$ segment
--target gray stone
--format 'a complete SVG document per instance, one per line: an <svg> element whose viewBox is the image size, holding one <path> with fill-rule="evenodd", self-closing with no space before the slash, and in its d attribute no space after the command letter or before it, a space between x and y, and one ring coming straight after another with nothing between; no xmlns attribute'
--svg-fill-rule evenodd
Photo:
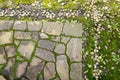
<svg viewBox="0 0 120 80"><path fill-rule="evenodd" d="M55 53L56 52L59 54L65 54L65 45L63 44L57 44L55 49Z"/></svg>
<svg viewBox="0 0 120 80"><path fill-rule="evenodd" d="M67 54L71 60L72 61L81 61L82 59L82 39L72 38L68 44L67 47Z"/></svg>
<svg viewBox="0 0 120 80"><path fill-rule="evenodd" d="M41 60L38 60L38 59L34 59L34 61L32 62L32 64L30 64L30 66L29 65L27 69L26 77L29 78L29 80L37 80L36 77L38 73L41 72L43 70L44 64L43 62L41 62ZM38 63L33 65L33 62L37 61ZM38 60L38 61L37 61ZM39 61L39 62L38 62Z"/></svg>
<svg viewBox="0 0 120 80"><path fill-rule="evenodd" d="M38 21L30 21L26 23L28 24L28 30L33 31L39 31L42 27L42 22Z"/></svg>
<svg viewBox="0 0 120 80"><path fill-rule="evenodd" d="M0 80L6 80L1 74L0 76Z"/></svg>
<svg viewBox="0 0 120 80"><path fill-rule="evenodd" d="M0 64L2 64L6 63L5 54L4 48L0 47Z"/></svg>
<svg viewBox="0 0 120 80"><path fill-rule="evenodd" d="M47 48L45 49L53 50L54 48L54 43L48 40L39 40L38 46L42 48Z"/></svg>
<svg viewBox="0 0 120 80"><path fill-rule="evenodd" d="M15 34L15 38L18 39L31 39L31 33L30 32L26 32L16 31Z"/></svg>
<svg viewBox="0 0 120 80"><path fill-rule="evenodd" d="M0 20L0 30L9 30L13 25L13 21L5 20L7 21Z"/></svg>
<svg viewBox="0 0 120 80"><path fill-rule="evenodd" d="M18 51L24 56L29 59L30 58L32 53L34 49L35 43L34 43L31 41L22 41L20 44L19 48L18 46Z"/></svg>
<svg viewBox="0 0 120 80"><path fill-rule="evenodd" d="M0 45L3 44L7 44L12 43L13 37L12 38L13 32L11 31L7 32L0 32Z"/></svg>
<svg viewBox="0 0 120 80"><path fill-rule="evenodd" d="M62 38L61 42L66 43L64 44L68 43L68 42L70 39L70 37L66 37L62 36Z"/></svg>
<svg viewBox="0 0 120 80"><path fill-rule="evenodd" d="M33 40L38 41L39 40L39 36L38 38L39 35L38 32L33 32L32 35Z"/></svg>
<svg viewBox="0 0 120 80"><path fill-rule="evenodd" d="M44 33L40 33L40 37L43 39L48 38L50 37Z"/></svg>
<svg viewBox="0 0 120 80"><path fill-rule="evenodd" d="M57 23L51 22L44 22L43 25L43 32L47 33L51 35L60 35L62 30L63 25L64 24L60 23L55 22Z"/></svg>
<svg viewBox="0 0 120 80"><path fill-rule="evenodd" d="M36 56L37 56L45 60L50 61L55 61L54 56L55 55L51 52L46 50L40 49L42 48L37 48L36 52Z"/></svg>
<svg viewBox="0 0 120 80"><path fill-rule="evenodd" d="M14 80L14 69L15 59L14 58L10 58L5 68L2 72L2 74L9 77L11 79L9 80Z"/></svg>
<svg viewBox="0 0 120 80"><path fill-rule="evenodd" d="M81 37L82 35L82 31L83 33L82 28L82 24L80 23L65 23L63 30L63 34L70 36Z"/></svg>
<svg viewBox="0 0 120 80"><path fill-rule="evenodd" d="M26 30L27 24L26 26L26 21L15 21L13 29L18 30Z"/></svg>
<svg viewBox="0 0 120 80"><path fill-rule="evenodd" d="M8 57L13 57L16 53L15 47L13 46L7 46L6 48L5 46L5 50L6 52Z"/></svg>
<svg viewBox="0 0 120 80"><path fill-rule="evenodd" d="M65 55L61 55L57 57L57 61L56 64L57 71L61 79L62 80L69 80L69 76L68 71L69 73L68 66L67 59Z"/></svg>
<svg viewBox="0 0 120 80"><path fill-rule="evenodd" d="M20 78L25 72L25 70L27 66L27 62L23 62L19 64L17 68L17 78Z"/></svg>
<svg viewBox="0 0 120 80"><path fill-rule="evenodd" d="M44 69L44 78L45 80L49 80L53 78L54 76L55 78L55 64L53 63L47 63L46 67Z"/></svg>
<svg viewBox="0 0 120 80"><path fill-rule="evenodd" d="M70 74L72 80L82 80L82 64L80 63L74 63L71 65L71 69Z"/></svg>

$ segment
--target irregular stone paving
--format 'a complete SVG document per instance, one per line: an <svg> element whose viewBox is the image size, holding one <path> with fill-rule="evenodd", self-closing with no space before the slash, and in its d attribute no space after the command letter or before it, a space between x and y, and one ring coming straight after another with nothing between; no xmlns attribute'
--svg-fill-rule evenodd
<svg viewBox="0 0 120 80"><path fill-rule="evenodd" d="M82 36L82 27L80 23L66 23L50 22L30 21L0 21L0 80L49 80L82 80L82 62L81 64L82 58L82 43L83 43L82 39L84 39Z"/></svg>

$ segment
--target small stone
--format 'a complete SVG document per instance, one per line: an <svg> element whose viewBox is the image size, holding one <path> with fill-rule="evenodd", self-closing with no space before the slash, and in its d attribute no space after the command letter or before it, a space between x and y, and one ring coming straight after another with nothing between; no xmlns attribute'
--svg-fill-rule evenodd
<svg viewBox="0 0 120 80"><path fill-rule="evenodd" d="M0 80L6 80L1 74L0 76Z"/></svg>
<svg viewBox="0 0 120 80"><path fill-rule="evenodd" d="M2 64L6 63L5 54L4 48L0 47L0 64Z"/></svg>
<svg viewBox="0 0 120 80"><path fill-rule="evenodd" d="M65 54L65 48L64 44L58 44L57 46L56 44L55 52L57 52L59 54Z"/></svg>
<svg viewBox="0 0 120 80"><path fill-rule="evenodd" d="M82 64L80 63L74 63L71 65L71 69L70 74L72 80L82 80Z"/></svg>
<svg viewBox="0 0 120 80"><path fill-rule="evenodd" d="M31 33L30 32L26 32L16 31L15 34L15 38L18 39L31 39Z"/></svg>
<svg viewBox="0 0 120 80"><path fill-rule="evenodd" d="M63 30L63 34L70 36L81 37L82 37L82 31L83 33L82 28L82 24L80 23L65 23Z"/></svg>
<svg viewBox="0 0 120 80"><path fill-rule="evenodd" d="M64 24L60 23L55 22L57 23L51 22L44 22L43 25L43 30L44 32L49 34L52 35L60 35L62 30L63 25Z"/></svg>
<svg viewBox="0 0 120 80"><path fill-rule="evenodd" d="M17 68L17 78L19 78L24 74L27 64L27 62L23 62L19 64Z"/></svg>
<svg viewBox="0 0 120 80"><path fill-rule="evenodd" d="M5 20L0 20L0 30L9 30L13 25L13 21L6 20L4 21Z"/></svg>
<svg viewBox="0 0 120 80"><path fill-rule="evenodd" d="M46 50L40 49L42 48L37 48L36 52L36 56L37 56L45 60L50 61L55 61L54 56L55 55L51 52Z"/></svg>
<svg viewBox="0 0 120 80"><path fill-rule="evenodd" d="M57 66L57 71L61 79L62 80L69 80L69 76L68 71L69 73L68 66L67 59L65 55L61 55L57 57L56 68Z"/></svg>
<svg viewBox="0 0 120 80"><path fill-rule="evenodd" d="M62 36L62 42L66 44L67 43L69 43L67 42L71 39L68 37L67 37Z"/></svg>
<svg viewBox="0 0 120 80"><path fill-rule="evenodd" d="M26 30L26 21L15 21L13 29L14 28L16 30Z"/></svg>
<svg viewBox="0 0 120 80"><path fill-rule="evenodd" d="M47 38L49 38L48 35L47 35L44 33L40 33L40 37L44 39Z"/></svg>
<svg viewBox="0 0 120 80"><path fill-rule="evenodd" d="M49 49L49 50L53 50L54 48L54 43L48 40L39 40L38 46L42 48Z"/></svg>
<svg viewBox="0 0 120 80"><path fill-rule="evenodd" d="M82 50L83 52L82 45L82 39L72 38L68 44L67 45L67 52L66 52L68 56L71 60L72 61L81 61L82 59Z"/></svg>
<svg viewBox="0 0 120 80"><path fill-rule="evenodd" d="M34 43L31 41L22 41L20 44L19 48L18 46L18 51L24 56L29 59L30 59L32 53L34 49L35 43Z"/></svg>
<svg viewBox="0 0 120 80"><path fill-rule="evenodd" d="M11 31L7 32L0 32L0 45L3 44L7 44L12 43L13 37L12 38L13 32Z"/></svg>
<svg viewBox="0 0 120 80"><path fill-rule="evenodd" d="M8 57L12 57L16 54L15 47L13 46L9 46L5 47L6 52Z"/></svg>
<svg viewBox="0 0 120 80"><path fill-rule="evenodd" d="M52 41L59 42L60 42L60 37L56 37L52 39Z"/></svg>
<svg viewBox="0 0 120 80"><path fill-rule="evenodd" d="M28 30L33 31L39 31L42 27L42 22L36 21L30 21L26 23L28 24Z"/></svg>
<svg viewBox="0 0 120 80"><path fill-rule="evenodd" d="M53 78L54 76L55 78L55 64L53 63L47 63L46 67L44 69L44 78L45 80L49 80Z"/></svg>

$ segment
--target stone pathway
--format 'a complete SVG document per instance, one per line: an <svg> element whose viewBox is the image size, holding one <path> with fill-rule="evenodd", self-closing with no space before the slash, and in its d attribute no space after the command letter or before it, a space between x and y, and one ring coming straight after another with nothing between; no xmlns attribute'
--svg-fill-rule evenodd
<svg viewBox="0 0 120 80"><path fill-rule="evenodd" d="M81 40L85 38L82 37L82 25L79 23L64 23L50 22L30 21L29 22L25 21L9 21L5 20L7 21L0 21L0 74L4 76L0 76L0 80L4 77L8 80L8 79L12 80L16 79L23 80L82 80L82 62L81 64L82 58L82 43L84 42Z"/></svg>

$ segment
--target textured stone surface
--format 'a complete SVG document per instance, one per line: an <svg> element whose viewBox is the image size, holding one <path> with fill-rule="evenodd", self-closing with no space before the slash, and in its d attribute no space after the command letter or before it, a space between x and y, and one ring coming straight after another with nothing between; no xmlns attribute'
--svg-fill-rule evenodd
<svg viewBox="0 0 120 80"><path fill-rule="evenodd" d="M57 23L51 22L44 22L43 24L44 28L43 26L43 32L53 35L60 35L60 34L62 30L63 25L64 24L60 23L55 22Z"/></svg>
<svg viewBox="0 0 120 80"><path fill-rule="evenodd" d="M27 26L25 21L15 21L13 29L18 30L26 30L26 28Z"/></svg>
<svg viewBox="0 0 120 80"><path fill-rule="evenodd" d="M51 52L46 50L40 49L42 48L37 48L36 53L37 56L45 60L50 61L54 61L55 59L54 58L54 54Z"/></svg>
<svg viewBox="0 0 120 80"><path fill-rule="evenodd" d="M78 23L65 23L63 30L63 34L70 36L81 37L82 37L82 24Z"/></svg>
<svg viewBox="0 0 120 80"><path fill-rule="evenodd" d="M31 33L30 32L26 32L16 31L15 34L15 38L18 39L31 39Z"/></svg>
<svg viewBox="0 0 120 80"><path fill-rule="evenodd" d="M42 27L42 22L34 21L30 21L26 23L28 24L28 30L33 31L39 31Z"/></svg>
<svg viewBox="0 0 120 80"><path fill-rule="evenodd" d="M67 56L61 55L57 57L57 63L56 61L57 71L61 79L62 80L69 80L68 67L68 65L66 57Z"/></svg>
<svg viewBox="0 0 120 80"><path fill-rule="evenodd" d="M6 21L0 20L0 30L9 30L13 25L13 21L9 21L9 20Z"/></svg>
<svg viewBox="0 0 120 80"><path fill-rule="evenodd" d="M55 64L53 63L47 63L46 67L44 69L44 78L45 80L49 80L53 78L54 76L55 78Z"/></svg>
<svg viewBox="0 0 120 80"><path fill-rule="evenodd" d="M12 43L13 37L12 38L13 32L11 31L7 32L0 32L0 45L3 44L5 44Z"/></svg>
<svg viewBox="0 0 120 80"><path fill-rule="evenodd" d="M30 58L32 53L34 49L35 44L31 41L22 41L20 44L19 48L18 46L18 51L24 56L29 59Z"/></svg>
<svg viewBox="0 0 120 80"><path fill-rule="evenodd" d="M72 39L71 39L67 46L67 54L70 58L72 61L81 61L82 59L82 54L81 56L82 52L82 40L80 39L74 38Z"/></svg>
<svg viewBox="0 0 120 80"><path fill-rule="evenodd" d="M55 49L55 53L56 52L59 54L65 54L65 45L63 44L57 44Z"/></svg>
<svg viewBox="0 0 120 80"><path fill-rule="evenodd" d="M70 75L72 80L82 80L82 73L81 75L82 71L82 64L80 63L73 63L71 66L71 70Z"/></svg>
<svg viewBox="0 0 120 80"><path fill-rule="evenodd" d="M9 22L4 22L4 20L0 26L0 70L4 66L3 70L0 72L2 76L3 75L7 76L9 78L6 80L70 80L68 79L75 80L82 80L82 63L78 63L82 60L82 54L81 56L82 48L82 40L81 36L82 31L81 24L77 23L65 23L65 27L64 25L63 27L64 23L45 22L35 21L15 21L15 23L13 27L14 28L13 30L11 26L13 21ZM1 26L5 25L5 28L1 27ZM70 63L69 61L70 58Z"/></svg>
<svg viewBox="0 0 120 80"><path fill-rule="evenodd" d="M53 50L54 46L54 43L48 40L39 40L39 44L38 42L39 47L44 48L51 50Z"/></svg>

